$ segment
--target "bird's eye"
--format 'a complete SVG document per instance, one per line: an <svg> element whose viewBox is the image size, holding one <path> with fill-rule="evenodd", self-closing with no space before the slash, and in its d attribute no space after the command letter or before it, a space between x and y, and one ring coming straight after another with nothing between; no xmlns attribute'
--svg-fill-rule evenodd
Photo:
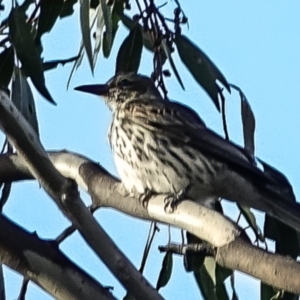
<svg viewBox="0 0 300 300"><path fill-rule="evenodd" d="M120 86L124 88L131 86L132 86L133 82L132 84L132 81L129 80L125 78L126 79L122 79L119 83Z"/></svg>

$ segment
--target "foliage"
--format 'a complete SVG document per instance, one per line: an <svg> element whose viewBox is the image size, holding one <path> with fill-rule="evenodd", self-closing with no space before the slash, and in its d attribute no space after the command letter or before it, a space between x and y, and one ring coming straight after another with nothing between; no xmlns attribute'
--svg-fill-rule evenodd
<svg viewBox="0 0 300 300"><path fill-rule="evenodd" d="M249 103L241 89L234 85L228 83L224 75L198 45L182 34L182 27L187 25L188 20L178 1L174 1L177 6L171 19L164 16L153 0L137 1L137 10L131 9L131 3L126 0L79 0L42 0L38 1L26 0L20 5L15 2L9 13L8 18L1 20L0 27L0 89L11 92L11 100L39 136L38 118L36 112L36 106L28 80L29 79L40 94L51 103L55 104L60 99L53 99L45 81L45 72L54 69L60 64L73 63L73 70L70 75L69 82L75 70L81 65L85 55L92 73L95 71L100 51L104 57L109 59L119 26L125 26L129 31L119 48L115 66L115 72L138 72L143 52L147 49L153 53L153 68L151 76L166 99L168 92L164 81L166 76L173 75L184 90L184 81L181 76L174 61L174 54L178 54L181 61L201 88L206 92L216 107L222 114L225 136L229 138L226 124L224 87L228 92L238 90L241 99L244 145L249 154L254 158L254 141L255 119ZM76 54L70 58L58 58L53 61L43 61L43 43L42 38L45 33L51 33L56 23L67 17L74 17L76 4L79 8L82 43ZM294 229L288 228L272 218L267 217L264 233L258 227L254 216L248 207L239 207L255 235L261 241L265 242L265 237L273 239L276 243L276 252L295 258L299 255L299 251L298 234ZM205 255L200 267L194 270L195 280L205 299L230 299L224 286L224 282L228 277L232 278L233 273L227 269L218 265L213 257ZM167 250L157 282L156 290L163 289L171 279L171 273L175 272L172 261L172 253ZM10 185L6 182L2 185L1 208L9 197ZM266 299L275 294L274 290L262 283L263 288L262 299ZM261 161L267 172L274 172L273 168ZM0 0L0 11L6 9L5 5ZM166 69L165 65L168 60L171 70ZM286 294L287 299L293 299L293 295ZM5 155L11 152L11 147L7 146L8 151ZM128 290L127 299L131 297Z"/></svg>

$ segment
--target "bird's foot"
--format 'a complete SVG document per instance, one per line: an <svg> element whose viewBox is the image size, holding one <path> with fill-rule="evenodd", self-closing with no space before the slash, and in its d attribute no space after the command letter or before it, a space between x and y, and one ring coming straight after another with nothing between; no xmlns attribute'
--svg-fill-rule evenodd
<svg viewBox="0 0 300 300"><path fill-rule="evenodd" d="M183 189L176 193L172 194L168 196L164 199L165 206L164 207L165 212L169 213L173 213L178 204L185 198L188 187L188 186L184 189Z"/></svg>
<svg viewBox="0 0 300 300"><path fill-rule="evenodd" d="M144 208L147 208L149 200L150 200L153 195L154 195L156 194L152 191L148 189L145 189L144 193L140 194L139 198L139 202L141 203Z"/></svg>

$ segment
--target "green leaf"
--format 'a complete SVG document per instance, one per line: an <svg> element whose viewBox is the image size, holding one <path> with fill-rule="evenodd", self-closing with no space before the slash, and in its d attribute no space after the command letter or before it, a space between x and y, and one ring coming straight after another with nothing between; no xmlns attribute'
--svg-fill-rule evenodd
<svg viewBox="0 0 300 300"><path fill-rule="evenodd" d="M44 0L39 3L41 3L40 12L38 23L38 28L36 38L37 41L39 41L42 35L46 32L52 31L51 30L55 23L63 8L64 4L64 0Z"/></svg>
<svg viewBox="0 0 300 300"><path fill-rule="evenodd" d="M0 80L0 88L7 88L9 84L12 77L14 66L14 53L12 48L10 45L10 47L3 50L0 54L0 75L1 73Z"/></svg>
<svg viewBox="0 0 300 300"><path fill-rule="evenodd" d="M171 52L169 48L165 39L164 38L161 42L162 47L168 59L169 59L170 65L179 83L183 90L184 90L184 86L179 74L176 67L172 57Z"/></svg>
<svg viewBox="0 0 300 300"><path fill-rule="evenodd" d="M39 136L39 130L37 117L34 99L29 85L26 79L22 74L20 70L16 68L15 71L14 78L12 84L12 88L11 99L12 101L28 122L36 132Z"/></svg>
<svg viewBox="0 0 300 300"><path fill-rule="evenodd" d="M242 118L243 130L244 146L253 157L254 157L255 146L254 143L255 123L255 119L254 114L248 101L245 95L241 89L238 86L231 84L228 85L232 88L233 88L239 92L241 101L241 114Z"/></svg>
<svg viewBox="0 0 300 300"><path fill-rule="evenodd" d="M252 156L254 156L255 147L254 143L255 123L255 118L252 110L250 105L245 96L241 97L241 110L243 129L244 145L245 147Z"/></svg>
<svg viewBox="0 0 300 300"><path fill-rule="evenodd" d="M99 6L100 2L100 0L91 0L90 3L90 8L95 9Z"/></svg>
<svg viewBox="0 0 300 300"><path fill-rule="evenodd" d="M200 269L203 264L204 260L205 260L206 254L198 253L194 253L187 251L187 252L184 256L184 265L185 269L187 272L196 271ZM198 244L203 242L203 240L202 240L197 237L193 235L188 232L186 232L187 243L190 244Z"/></svg>
<svg viewBox="0 0 300 300"><path fill-rule="evenodd" d="M241 211L247 222L254 232L257 238L261 241L265 241L265 239L256 221L256 219L254 215L251 211L249 207L243 206L238 204L238 207Z"/></svg>
<svg viewBox="0 0 300 300"><path fill-rule="evenodd" d="M6 182L2 188L0 199L0 211L3 212L3 208L7 202L7 200L8 200L11 193L12 183L13 182Z"/></svg>
<svg viewBox="0 0 300 300"><path fill-rule="evenodd" d="M30 78L32 82L38 91L49 101L54 104L56 104L47 89L45 85L45 81L41 59L36 48L33 37L31 33L31 28L26 22L26 17L24 12L18 6L13 8L9 16L9 30L10 38L14 47L17 56L22 63L22 67Z"/></svg>
<svg viewBox="0 0 300 300"><path fill-rule="evenodd" d="M119 27L120 16L123 14L124 6L124 2L121 0L116 0L118 1L114 1L111 14L112 28L112 34L111 49L113 45L113 44L117 31Z"/></svg>
<svg viewBox="0 0 300 300"><path fill-rule="evenodd" d="M85 48L88 59L89 64L92 72L92 74L94 70L93 67L93 62L92 49L90 31L90 20L89 15L90 5L90 1L88 0L80 0L80 20L82 36L84 48Z"/></svg>
<svg viewBox="0 0 300 300"><path fill-rule="evenodd" d="M219 86L217 85L216 80L218 80L224 85L226 89L230 92L230 88L224 76L206 54L191 41L186 37L182 35L176 35L175 41L179 55L182 61L188 69L196 81L201 85L211 98L219 111L220 111L220 107L219 103L218 96L221 90Z"/></svg>
<svg viewBox="0 0 300 300"><path fill-rule="evenodd" d="M96 27L95 38L95 42L93 54L93 63L94 69L96 64L98 55L101 48L103 30L105 23L102 9L99 6L96 17Z"/></svg>
<svg viewBox="0 0 300 300"><path fill-rule="evenodd" d="M158 290L162 287L166 286L170 279L172 271L173 265L173 260L172 253L170 252L166 252L166 253L163 260L162 266L157 283L156 288Z"/></svg>
<svg viewBox="0 0 300 300"><path fill-rule="evenodd" d="M105 58L108 58L110 54L112 46L113 36L112 22L112 18L111 14L110 7L107 6L106 1L107 0L100 0L100 8L101 8L105 24L105 31L103 35L103 54Z"/></svg>
<svg viewBox="0 0 300 300"><path fill-rule="evenodd" d="M142 38L142 34L139 27L137 26L131 30L129 34L125 39L119 49L116 62L116 69L115 73L124 72L133 72L137 73L140 63L143 45Z"/></svg>
<svg viewBox="0 0 300 300"><path fill-rule="evenodd" d="M74 9L73 7L77 2L77 0L68 0L64 1L63 7L60 14L60 18L62 18L72 15L74 13Z"/></svg>
<svg viewBox="0 0 300 300"><path fill-rule="evenodd" d="M131 19L131 18L124 14L122 14L121 19L122 23L130 30L131 30L136 26L138 26L142 33L143 37L143 43L146 48L152 52L154 52L154 50L152 42L149 35L148 34L144 32L143 27L135 21Z"/></svg>
<svg viewBox="0 0 300 300"><path fill-rule="evenodd" d="M229 298L225 286L224 282L226 278L232 274L232 271L221 267L217 265L213 257L206 257L202 266L198 271L194 272L194 275L196 280L204 299L213 300L229 300Z"/></svg>
<svg viewBox="0 0 300 300"><path fill-rule="evenodd" d="M29 7L29 6L35 2L35 0L26 0L19 6L20 10L21 10L25 13Z"/></svg>
<svg viewBox="0 0 300 300"><path fill-rule="evenodd" d="M300 253L298 235L296 230L286 225L274 218L266 215L264 227L264 231L265 237L275 240L275 248L276 252L283 255L287 255L295 259Z"/></svg>
<svg viewBox="0 0 300 300"><path fill-rule="evenodd" d="M82 42L78 53L77 58L75 61L69 76L67 84L67 89L68 89L71 79L76 69L78 69L78 68L81 64L83 59L84 53L84 47Z"/></svg>
<svg viewBox="0 0 300 300"><path fill-rule="evenodd" d="M142 33L143 39L143 44L149 51L154 52L153 42L152 41L150 32L146 32L144 31L142 26L136 21L131 19L131 18L126 15L122 13L122 14L120 18L125 27L126 27L130 30L132 30L137 25ZM165 63L167 58L164 50L162 49L161 48L159 52L161 63L161 65L165 65L163 64Z"/></svg>

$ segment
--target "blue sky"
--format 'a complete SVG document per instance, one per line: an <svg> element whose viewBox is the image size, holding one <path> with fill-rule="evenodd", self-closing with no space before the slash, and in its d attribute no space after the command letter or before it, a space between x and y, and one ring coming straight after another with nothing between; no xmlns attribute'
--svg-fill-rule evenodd
<svg viewBox="0 0 300 300"><path fill-rule="evenodd" d="M240 86L250 102L256 118L256 155L280 170L289 178L298 199L300 196L299 158L300 148L299 130L300 126L300 89L298 88L300 80L300 24L299 17L300 1L289 1L289 5L282 1L199 1L193 0L188 2L182 1L182 7L189 19L189 30L185 28L184 33L202 48L220 69L229 82ZM41 139L46 149L66 149L83 154L100 163L115 175L115 169L107 140L107 131L110 120L110 113L103 103L95 97L76 92L73 87L81 84L103 82L112 76L114 71L114 63L119 44L126 33L126 29L120 28L111 56L108 61L100 57L94 77L90 73L86 58L71 82L70 89L66 91L66 84L71 69L70 65L48 72L46 78L48 87L58 106L51 106L34 90L39 120ZM14 184L11 196L4 210L7 215L30 231L36 231L42 238L55 238L68 223L45 193L41 190L36 182ZM95 216L125 254L139 267L147 234L149 223L136 220L114 211L107 209L96 212ZM195 82L183 65L177 59L178 65L186 90L182 91L174 76L166 80L170 98L184 103L195 109L209 126L218 132L222 133L221 117L208 97ZM46 60L71 57L77 53L80 44L79 27L79 16L74 16L57 23L51 35L44 35L44 56ZM61 245L62 249L77 263L106 285L115 287L114 293L119 299L124 295L124 291L112 276L85 244L78 234L74 234ZM173 274L169 285L160 292L168 299L196 299L200 296L192 275L183 273L182 258L175 257ZM242 143L239 97L234 91L227 99L227 110L230 138L238 143ZM155 285L159 273L162 255L158 253L157 246L167 242L167 228L161 225L161 230L155 241L145 273L146 277ZM238 275L235 280L240 299L257 299L259 294L258 283L244 275ZM15 299L19 292L20 276L6 269L5 273L8 299ZM26 299L53 299L31 283ZM152 69L151 56L144 50L140 72L149 76ZM180 231L175 229L171 231L173 240L180 242ZM228 210L234 218L236 214L234 207L229 206ZM82 197L89 203L88 195L82 193ZM175 3L168 1L171 7Z"/></svg>

